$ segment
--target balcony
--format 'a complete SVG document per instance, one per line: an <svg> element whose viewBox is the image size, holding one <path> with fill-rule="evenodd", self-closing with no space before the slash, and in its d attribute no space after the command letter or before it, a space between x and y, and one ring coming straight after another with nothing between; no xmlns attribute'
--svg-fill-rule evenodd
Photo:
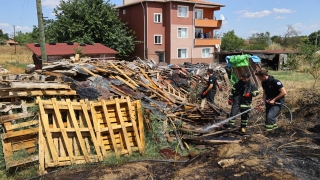
<svg viewBox="0 0 320 180"><path fill-rule="evenodd" d="M205 19L194 19L195 21L195 27L208 27L217 28L217 29L221 28L222 22L222 20Z"/></svg>
<svg viewBox="0 0 320 180"><path fill-rule="evenodd" d="M194 39L195 43L195 46L215 46L217 44L221 45L221 39L216 39L212 38L202 39L198 38L200 39Z"/></svg>

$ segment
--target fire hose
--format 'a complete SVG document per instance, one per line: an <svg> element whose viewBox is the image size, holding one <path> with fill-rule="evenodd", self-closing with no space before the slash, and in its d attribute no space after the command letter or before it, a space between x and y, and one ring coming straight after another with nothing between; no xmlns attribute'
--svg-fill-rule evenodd
<svg viewBox="0 0 320 180"><path fill-rule="evenodd" d="M219 122L204 128L203 129L204 132L206 132L213 128L217 127L221 127L222 125L239 116L253 110L253 109L258 108L260 111L261 109L261 107L259 107L263 104L258 104L257 106L253 107L242 112L234 116L228 118ZM275 104L284 106L285 107L286 107L290 114L290 124L292 124L292 113L291 111L286 105L279 103L276 102Z"/></svg>
<svg viewBox="0 0 320 180"><path fill-rule="evenodd" d="M284 104L278 103L276 102L275 104L283 106L289 111L290 115L290 124L292 124L293 116L292 118L292 113L288 106L287 106Z"/></svg>

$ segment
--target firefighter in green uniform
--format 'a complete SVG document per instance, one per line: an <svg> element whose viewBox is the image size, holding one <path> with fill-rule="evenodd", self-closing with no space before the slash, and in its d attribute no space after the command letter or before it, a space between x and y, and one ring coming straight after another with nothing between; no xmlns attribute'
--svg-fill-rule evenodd
<svg viewBox="0 0 320 180"><path fill-rule="evenodd" d="M231 110L230 117L237 115L238 111L243 112L251 108L252 98L253 97L257 96L259 92L258 91L257 87L250 81L250 76L248 73L244 73L243 75L242 73L240 80L236 83L233 85L232 90L229 96L228 104L231 105L232 103L232 108ZM249 112L248 112L241 115L241 129L240 129L242 133L245 133L245 129L247 125L249 116ZM229 121L229 123L228 127L234 127L235 121L235 119L233 119Z"/></svg>

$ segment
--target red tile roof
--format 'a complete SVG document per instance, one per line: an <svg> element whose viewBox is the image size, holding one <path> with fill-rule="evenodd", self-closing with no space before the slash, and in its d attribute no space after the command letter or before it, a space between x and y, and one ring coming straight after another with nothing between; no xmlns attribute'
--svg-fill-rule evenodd
<svg viewBox="0 0 320 180"><path fill-rule="evenodd" d="M132 2L117 6L114 8L120 8L136 4L143 2L149 2L147 1L153 2L157 2L161 3L168 2L180 2L187 3L206 5L217 6L224 7L225 5L213 2L209 2L204 0L136 0L132 1Z"/></svg>
<svg viewBox="0 0 320 180"><path fill-rule="evenodd" d="M56 45L54 45L46 44L46 50L47 56L60 55L74 55L75 53L75 49L79 48L78 47L82 48L82 52L87 55L98 54L118 54L118 52L114 50L99 43L96 43L92 45L81 46L77 43L72 44L74 45L69 45L66 43L56 43ZM33 44L27 44L26 46L37 55L39 56L41 55L41 51L40 47L37 47Z"/></svg>

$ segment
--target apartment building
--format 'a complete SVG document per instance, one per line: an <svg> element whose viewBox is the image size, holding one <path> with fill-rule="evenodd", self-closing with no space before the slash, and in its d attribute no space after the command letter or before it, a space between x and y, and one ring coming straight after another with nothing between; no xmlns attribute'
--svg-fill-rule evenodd
<svg viewBox="0 0 320 180"><path fill-rule="evenodd" d="M179 64L184 62L197 63L202 62L211 63L213 60L213 52L220 51L221 39L214 38L215 31L221 28L222 20L217 20L215 12L226 5L200 0L150 0L134 1L126 0L123 5L116 7L118 10L118 16L122 22L126 23L130 29L136 32L136 46L132 55L147 59L153 59L158 62L164 62L172 64Z"/></svg>

